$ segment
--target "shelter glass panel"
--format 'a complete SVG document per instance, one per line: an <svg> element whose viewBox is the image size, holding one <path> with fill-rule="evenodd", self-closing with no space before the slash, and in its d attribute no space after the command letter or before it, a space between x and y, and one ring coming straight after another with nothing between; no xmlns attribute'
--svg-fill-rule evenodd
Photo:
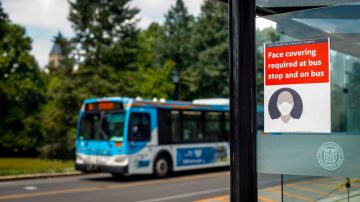
<svg viewBox="0 0 360 202"><path fill-rule="evenodd" d="M274 1L266 1L258 0L257 3L265 7L294 6L318 6L324 3L325 7L316 8L293 12L272 15L257 18L257 75L258 95L263 95L263 78L263 55L264 51L263 44L267 43L326 38L330 38L331 44L330 48L331 96L331 133L257 133L257 167L258 173L269 173L282 175L283 188L282 192L275 186L259 190L259 197L263 197L277 201L323 201L360 201L360 188L358 184L360 175L360 149L359 145L360 141L360 29L360 3L354 1L350 4L344 4L349 1L288 1L284 0ZM257 96L257 105L264 105L264 101L262 96ZM340 147L321 147L326 143L335 143ZM274 196L274 192L282 194ZM317 96L316 91L313 96Z"/></svg>

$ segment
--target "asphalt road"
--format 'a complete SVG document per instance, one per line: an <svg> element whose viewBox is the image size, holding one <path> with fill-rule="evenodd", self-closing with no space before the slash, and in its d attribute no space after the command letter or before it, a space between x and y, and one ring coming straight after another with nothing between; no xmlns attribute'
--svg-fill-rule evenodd
<svg viewBox="0 0 360 202"><path fill-rule="evenodd" d="M124 202L147 202L170 201L193 201L216 196L229 194L229 184L230 182L229 171L222 169L220 170L207 170L178 173L171 177L164 179L158 179L148 176L135 176L129 177L123 180L116 180L107 174L93 174L77 176L46 179L40 179L0 182L0 201L10 201L17 202L24 201L29 202L33 201L40 202L50 201L55 202L109 202L113 201ZM281 183L279 177L275 175L259 175L259 187L266 187Z"/></svg>

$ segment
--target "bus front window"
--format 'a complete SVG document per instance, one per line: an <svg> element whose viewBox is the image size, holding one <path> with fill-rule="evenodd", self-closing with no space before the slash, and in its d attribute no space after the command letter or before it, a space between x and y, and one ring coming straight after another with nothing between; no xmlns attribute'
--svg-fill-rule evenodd
<svg viewBox="0 0 360 202"><path fill-rule="evenodd" d="M107 112L103 111L98 113L86 113L82 116L80 120L79 131L79 136L81 139L92 140L104 140L123 141L123 135L125 116L123 112Z"/></svg>
<svg viewBox="0 0 360 202"><path fill-rule="evenodd" d="M110 140L119 141L123 141L124 125L124 119L125 121L124 113L121 112L119 113L120 112L116 113L107 114L104 123L105 123L103 129L110 139Z"/></svg>

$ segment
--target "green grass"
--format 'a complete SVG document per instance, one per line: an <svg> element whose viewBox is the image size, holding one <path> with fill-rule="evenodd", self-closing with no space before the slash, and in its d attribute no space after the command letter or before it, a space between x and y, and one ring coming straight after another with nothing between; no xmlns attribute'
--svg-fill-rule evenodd
<svg viewBox="0 0 360 202"><path fill-rule="evenodd" d="M38 173L59 172L70 171L74 170L74 161L70 160L65 161L59 160L49 160L34 158L0 158L0 176L15 175L27 174Z"/></svg>

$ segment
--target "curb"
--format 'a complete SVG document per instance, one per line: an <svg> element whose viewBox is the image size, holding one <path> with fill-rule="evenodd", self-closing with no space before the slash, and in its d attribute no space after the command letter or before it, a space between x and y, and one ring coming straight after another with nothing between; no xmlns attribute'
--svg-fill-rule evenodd
<svg viewBox="0 0 360 202"><path fill-rule="evenodd" d="M33 179L44 178L62 177L69 176L71 176L81 175L85 174L80 171L70 171L66 172L62 172L44 173L26 174L18 175L4 176L0 177L0 182L6 181L17 180Z"/></svg>

